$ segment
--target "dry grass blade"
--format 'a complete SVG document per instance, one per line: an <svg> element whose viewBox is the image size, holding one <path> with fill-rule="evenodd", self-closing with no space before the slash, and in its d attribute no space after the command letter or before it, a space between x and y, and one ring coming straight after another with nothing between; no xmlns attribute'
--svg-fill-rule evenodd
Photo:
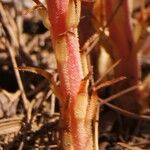
<svg viewBox="0 0 150 150"><path fill-rule="evenodd" d="M53 75L52 74L48 72L43 69L39 68L26 66L27 67L18 67L17 69L21 71L25 71L34 73L42 76L52 83L55 87L56 85L56 84L53 78Z"/></svg>
<svg viewBox="0 0 150 150"><path fill-rule="evenodd" d="M13 20L11 19L10 18L9 14L6 13L4 8L1 2L0 4L0 11L1 21L4 26L7 30L11 39L14 46L17 47L18 47L19 43L18 45L18 40L17 37L16 39L17 35L15 31L13 27L12 29L12 25L14 27L14 23L12 24Z"/></svg>
<svg viewBox="0 0 150 150"><path fill-rule="evenodd" d="M91 48L92 50L94 46L98 43L99 39L99 35L100 34L96 33L92 35L85 43L81 49L81 54L82 52L86 52L87 55L91 50Z"/></svg>
<svg viewBox="0 0 150 150"><path fill-rule="evenodd" d="M114 110L119 113L127 117L132 118L137 120L150 121L150 116L142 115L141 115L127 111L116 106L107 102L107 103L104 104L106 105ZM99 99L102 104L103 102L103 100L101 99Z"/></svg>
<svg viewBox="0 0 150 150"><path fill-rule="evenodd" d="M40 8L45 9L46 11L46 7L38 0L33 0L36 4L36 6L34 6L26 11L25 14L25 15L29 13L31 13L36 10Z"/></svg>
<svg viewBox="0 0 150 150"><path fill-rule="evenodd" d="M111 15L109 19L106 23L106 25L102 28L104 28L108 27L111 23L115 16L118 12L123 2L123 0L120 0L118 4Z"/></svg>
<svg viewBox="0 0 150 150"><path fill-rule="evenodd" d="M39 0L33 0L37 5L42 4L43 5Z"/></svg>
<svg viewBox="0 0 150 150"><path fill-rule="evenodd" d="M121 96L134 90L138 88L140 86L138 85L134 86L133 86L124 90L109 97L105 99L104 100L101 105L105 104Z"/></svg>
<svg viewBox="0 0 150 150"><path fill-rule="evenodd" d="M25 71L34 73L42 76L48 80L51 88L53 92L56 96L57 98L61 98L61 94L59 89L59 85L57 85L52 74L42 69L34 67L18 67L17 69L21 71Z"/></svg>
<svg viewBox="0 0 150 150"><path fill-rule="evenodd" d="M146 145L150 145L150 141L142 141L142 142L134 144L131 145L134 146L140 146L138 147Z"/></svg>
<svg viewBox="0 0 150 150"><path fill-rule="evenodd" d="M99 79L95 82L95 86L97 86L107 74L111 71L119 64L121 60L119 60L111 66Z"/></svg>
<svg viewBox="0 0 150 150"><path fill-rule="evenodd" d="M135 147L128 145L130 144L126 144L124 143L118 142L117 144L123 147L128 149L129 150L144 150L138 147L136 147L134 146Z"/></svg>
<svg viewBox="0 0 150 150"><path fill-rule="evenodd" d="M49 38L50 38L50 32L48 31L40 35L38 35L32 38L30 42L29 40L29 42L26 46L26 50L27 52L31 52L38 42L39 41L44 41Z"/></svg>
<svg viewBox="0 0 150 150"><path fill-rule="evenodd" d="M25 92L22 82L20 75L18 70L14 68L17 68L17 64L13 51L12 47L10 46L8 42L7 43L8 51L9 51L11 58L14 70L18 84L19 88L21 92L21 94L23 101L26 112L28 109L28 107L30 103L27 98Z"/></svg>
<svg viewBox="0 0 150 150"><path fill-rule="evenodd" d="M50 73L42 69L34 67L30 67L26 66L27 67L21 67L15 68L21 71L25 71L34 73L42 76L48 80L51 88L56 97L60 99L61 98L61 94L59 88L59 84L58 86L54 79L54 76Z"/></svg>
<svg viewBox="0 0 150 150"><path fill-rule="evenodd" d="M101 83L101 84L96 86L95 89L96 90L106 87L107 87L114 84L118 82L126 79L126 77L118 77L120 78L113 79L109 81L107 81L103 83Z"/></svg>
<svg viewBox="0 0 150 150"><path fill-rule="evenodd" d="M93 42L89 45L90 46L86 48L86 53L84 54L88 55L91 51L93 48L94 50L94 48L97 44L99 41L99 35L98 37L96 33L95 38L94 40L93 38Z"/></svg>
<svg viewBox="0 0 150 150"><path fill-rule="evenodd" d="M100 38L99 36L102 36L100 34L104 35L104 29L109 26L109 25L114 17L117 13L119 9L122 4L123 1L120 1L118 5L112 14L112 15L109 19L105 26L103 27L103 31L99 33L96 33L89 38L85 43L82 48L81 52L84 52L85 50L86 54L86 55L90 53L91 50L95 47L98 42L99 42ZM86 2L90 1L91 2L90 0L83 0L81 1L86 1ZM39 1L37 0L32 0L35 1ZM93 0L92 1L93 3Z"/></svg>
<svg viewBox="0 0 150 150"><path fill-rule="evenodd" d="M43 8L43 5L39 4L39 5L34 6L31 8L26 10L24 14L25 15L26 15L33 12L38 9L41 8Z"/></svg>
<svg viewBox="0 0 150 150"><path fill-rule="evenodd" d="M43 24L48 30L50 28L50 24L47 12L47 8L38 0L32 0L38 5L34 6L26 11L25 14L31 13L36 10L37 10L40 16L42 17Z"/></svg>
<svg viewBox="0 0 150 150"><path fill-rule="evenodd" d="M20 130L22 122L23 116L19 116L17 117L5 119L1 119L0 122L0 135L8 134L18 132Z"/></svg>
<svg viewBox="0 0 150 150"><path fill-rule="evenodd" d="M94 140L95 144L94 147L95 145L95 150L99 150L99 122L98 122L100 114L100 104L98 104L97 107L95 119L94 126Z"/></svg>

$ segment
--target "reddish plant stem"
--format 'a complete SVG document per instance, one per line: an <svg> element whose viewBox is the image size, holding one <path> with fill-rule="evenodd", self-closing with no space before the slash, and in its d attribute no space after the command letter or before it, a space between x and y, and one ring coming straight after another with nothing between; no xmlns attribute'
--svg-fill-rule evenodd
<svg viewBox="0 0 150 150"><path fill-rule="evenodd" d="M78 90L80 85L80 81L82 80L82 73L80 61L79 46L78 39L76 33L76 28L74 27L68 27L67 22L67 16L68 10L69 0L64 0L62 3L60 0L52 1L54 0L49 0L47 1L48 5L48 12L50 20L51 26L53 45L55 52L58 65L58 69L60 77L60 85L63 95L64 99L68 96L72 97L76 96Z"/></svg>
<svg viewBox="0 0 150 150"><path fill-rule="evenodd" d="M120 4L118 10L111 20L108 27L109 29L110 37L114 45L113 49L109 51L110 54L114 61L121 59L121 61L119 65L115 68L115 77L124 76L128 79L118 84L117 87L115 85L115 91L119 91L126 88L130 87L139 83L140 76L138 60L137 54L136 50L133 49L135 43L134 42L131 27L129 16L129 11L128 0L123 0ZM139 93L138 89L126 95L121 97L119 101L117 101L117 104L121 106L123 108L129 111L138 112L139 110ZM106 0L106 15L107 21L109 21L113 12L117 6L119 4L120 0Z"/></svg>
<svg viewBox="0 0 150 150"><path fill-rule="evenodd" d="M87 88L88 82L82 85L83 74L80 56L79 50L79 46L77 29L78 23L80 19L80 10L81 0L47 0L48 12L49 17L51 25L52 41L55 52L58 68L59 77L60 83L60 95L61 93L60 102L61 124L62 125L61 138L61 148L68 150L92 150L93 145L92 143L91 124L92 120L86 125L86 116L88 104L88 97Z"/></svg>

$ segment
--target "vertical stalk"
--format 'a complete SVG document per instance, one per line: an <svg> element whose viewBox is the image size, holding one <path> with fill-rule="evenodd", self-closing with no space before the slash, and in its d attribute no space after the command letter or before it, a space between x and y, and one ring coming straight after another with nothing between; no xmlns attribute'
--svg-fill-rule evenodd
<svg viewBox="0 0 150 150"><path fill-rule="evenodd" d="M55 54L57 62L59 76L60 82L60 94L61 92L60 101L61 125L62 129L61 134L61 148L65 150L92 150L93 146L91 126L92 119L90 117L90 121L85 120L88 113L87 111L89 106L88 101L89 100L87 88L88 84L88 79L83 80L83 74L81 60L79 50L79 46L77 28L80 18L81 0L47 0L48 12L49 17L51 25L50 30L52 34L52 41Z"/></svg>
<svg viewBox="0 0 150 150"><path fill-rule="evenodd" d="M115 91L119 91L124 89L135 85L139 83L140 76L137 52L135 49L133 49L135 43L133 37L131 29L130 18L129 20L130 15L129 11L128 0L121 0L123 1L117 0L106 0L106 5L105 3L106 9L106 14L107 22L109 22L108 27L110 35L110 37L114 45L112 50L109 51L110 54L114 61L121 59L121 61L119 65L115 68L115 75L116 77L123 76L127 77L127 80L123 81L117 85L117 88L115 85ZM136 90L131 92L127 95L122 96L118 101L117 99L117 104L128 111L137 112L139 111L139 100L138 102L139 97L139 93L138 89ZM118 9L116 13L112 16L113 13L118 6Z"/></svg>

